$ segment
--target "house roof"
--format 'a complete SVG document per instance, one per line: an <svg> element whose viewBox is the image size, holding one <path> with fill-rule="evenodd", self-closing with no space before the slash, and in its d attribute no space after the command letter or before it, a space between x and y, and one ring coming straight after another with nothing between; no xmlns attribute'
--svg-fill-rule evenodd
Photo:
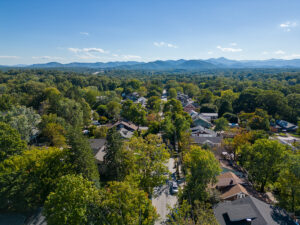
<svg viewBox="0 0 300 225"><path fill-rule="evenodd" d="M214 144L220 144L222 140L222 137L203 137L195 136L191 136L192 140L193 138L194 143L199 144L204 144L208 142L210 142Z"/></svg>
<svg viewBox="0 0 300 225"><path fill-rule="evenodd" d="M125 138L129 139L133 136L133 132L128 130L125 128L121 128L119 131L122 137Z"/></svg>
<svg viewBox="0 0 300 225"><path fill-rule="evenodd" d="M218 113L200 113L200 115L207 117L218 117Z"/></svg>
<svg viewBox="0 0 300 225"><path fill-rule="evenodd" d="M100 148L102 148L105 144L106 143L106 139L89 139L89 142L91 147L93 151L93 153L95 156L98 152Z"/></svg>
<svg viewBox="0 0 300 225"><path fill-rule="evenodd" d="M238 199L233 201L229 201L223 202L218 204L213 208L215 216L220 225L241 225L246 224L245 221L247 219L252 219L251 225L283 225L281 224L289 225L293 225L295 224L289 216L285 211L277 207L272 206L261 201L251 196L246 196L248 197Z"/></svg>
<svg viewBox="0 0 300 225"><path fill-rule="evenodd" d="M112 125L112 127L113 127L117 126L121 124L126 127L128 127L132 129L133 130L137 130L138 128L135 124L124 122L126 121L119 121Z"/></svg>
<svg viewBox="0 0 300 225"><path fill-rule="evenodd" d="M226 199L230 198L239 194L240 193L242 193L248 196L250 194L247 191L242 185L238 184L232 187L227 191L223 193L220 197L225 200Z"/></svg>
<svg viewBox="0 0 300 225"><path fill-rule="evenodd" d="M215 136L217 135L216 132L215 132L212 130L211 130L199 125L200 126L198 126L191 128L190 129L190 130L192 134L195 133L202 133L209 134Z"/></svg>
<svg viewBox="0 0 300 225"><path fill-rule="evenodd" d="M298 127L296 125L283 120L277 120L276 123L278 125L282 128L287 129L297 129Z"/></svg>
<svg viewBox="0 0 300 225"><path fill-rule="evenodd" d="M227 172L222 174L221 174L218 176L217 177L218 182L217 182L215 186L218 187L225 187L239 184L243 184L244 182L238 177L233 173L231 172Z"/></svg>

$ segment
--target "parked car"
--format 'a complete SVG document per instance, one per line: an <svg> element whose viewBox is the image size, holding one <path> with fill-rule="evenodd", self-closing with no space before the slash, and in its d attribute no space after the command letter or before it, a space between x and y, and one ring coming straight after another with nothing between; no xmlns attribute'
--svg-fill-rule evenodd
<svg viewBox="0 0 300 225"><path fill-rule="evenodd" d="M170 193L173 195L178 193L178 187L177 182L173 181L170 183Z"/></svg>

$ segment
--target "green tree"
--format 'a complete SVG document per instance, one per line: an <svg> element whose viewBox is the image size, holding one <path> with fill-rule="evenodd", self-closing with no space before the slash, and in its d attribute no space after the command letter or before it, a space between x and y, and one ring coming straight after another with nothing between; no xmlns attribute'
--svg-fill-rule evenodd
<svg viewBox="0 0 300 225"><path fill-rule="evenodd" d="M68 141L68 145L70 146L70 163L75 166L74 167L75 170L77 174L81 174L86 178L98 184L99 180L99 174L97 168L95 159L93 155L92 150L88 141L83 135L80 129L72 127L68 131L67 137Z"/></svg>
<svg viewBox="0 0 300 225"><path fill-rule="evenodd" d="M222 114L229 113L227 112L231 113L233 112L232 105L232 103L228 100L224 99L226 100L221 100L221 102L218 113L220 117L224 115Z"/></svg>
<svg viewBox="0 0 300 225"><path fill-rule="evenodd" d="M131 172L127 179L134 182L138 184L138 186L150 195L152 194L154 187L162 185L165 181L166 177L164 175L168 170L166 163L170 156L165 146L162 141L158 136L150 134L144 139L140 137L133 137L130 141L125 143L125 149L127 149L133 153L133 160L134 164Z"/></svg>
<svg viewBox="0 0 300 225"><path fill-rule="evenodd" d="M0 200L1 204L0 208L5 210L30 211L42 206L50 191L54 190L58 179L62 176L70 173L74 173L73 165L69 161L69 151L49 147L44 149L34 148L25 151L20 155L14 155L0 163Z"/></svg>
<svg viewBox="0 0 300 225"><path fill-rule="evenodd" d="M112 101L111 101L106 105L107 107L108 117L114 120L120 119L119 118L120 116L121 106L118 102Z"/></svg>
<svg viewBox="0 0 300 225"><path fill-rule="evenodd" d="M266 185L270 183L274 183L278 177L278 174L282 166L282 161L283 163L286 153L286 147L282 144L275 140L263 139L258 139L252 146L248 145L244 145L241 150L241 158L243 159L242 163L248 171L251 179L253 181L260 186L260 191L264 192Z"/></svg>
<svg viewBox="0 0 300 225"><path fill-rule="evenodd" d="M38 130L37 126L41 120L40 115L36 113L35 112L32 108L28 108L24 106L14 106L11 110L7 112L0 115L0 121L7 123L13 128L17 130L20 134L22 139L28 142L37 134Z"/></svg>
<svg viewBox="0 0 300 225"><path fill-rule="evenodd" d="M291 108L292 109L291 112L291 118L290 116L291 121L295 122L297 121L297 117L300 117L300 94L294 93L292 94L290 94L287 96L288 104Z"/></svg>
<svg viewBox="0 0 300 225"><path fill-rule="evenodd" d="M299 190L300 184L300 157L299 153L294 155L290 154L287 161L285 163L284 167L280 170L279 177L277 181L275 186L278 188L279 192L278 198L279 200L279 205L284 208L290 212L296 212L300 210L300 188Z"/></svg>
<svg viewBox="0 0 300 225"><path fill-rule="evenodd" d="M162 102L160 97L156 96L153 96L148 99L146 107L150 110L157 113L161 110L161 106Z"/></svg>
<svg viewBox="0 0 300 225"><path fill-rule="evenodd" d="M189 204L188 204L187 200L183 200L182 204L181 205L177 203L176 207L172 209L171 210L170 214L168 216L169 220L165 223L168 225L176 225L180 224L189 225L217 225L219 224L216 219L214 215L213 211L208 204L202 202L196 201L195 200L194 207L193 207Z"/></svg>
<svg viewBox="0 0 300 225"><path fill-rule="evenodd" d="M127 158L128 156L126 151L124 151L123 146L123 141L122 141L120 133L115 129L117 128L112 128L108 130L107 137L107 142L105 150L104 163L107 167L107 171L106 175L109 180L113 180L122 181L129 172L128 171L128 162Z"/></svg>
<svg viewBox="0 0 300 225"><path fill-rule="evenodd" d="M223 117L220 118L215 120L214 123L215 121L215 126L214 130L217 131L222 131L228 129L228 125L229 127L227 119Z"/></svg>
<svg viewBox="0 0 300 225"><path fill-rule="evenodd" d="M66 132L64 128L59 124L55 123L49 123L43 128L42 133L42 135L47 138L47 139L50 143L51 146L60 147L64 147L66 144L66 137L65 139Z"/></svg>
<svg viewBox="0 0 300 225"><path fill-rule="evenodd" d="M170 88L168 91L168 95L170 99L174 98L175 100L177 97L177 92L175 88Z"/></svg>
<svg viewBox="0 0 300 225"><path fill-rule="evenodd" d="M14 155L17 155L22 153L26 148L27 147L25 141L21 140L20 134L19 134L17 130L12 128L7 124L0 122L0 162L1 162L10 157Z"/></svg>
<svg viewBox="0 0 300 225"><path fill-rule="evenodd" d="M201 147L197 146L191 146L189 151L184 155L184 165L187 170L187 186L184 188L183 197L191 202L193 200L205 201L208 199L209 195L206 190L208 184L216 182L216 177L221 171L219 163L215 158L212 152L205 150L201 149Z"/></svg>
<svg viewBox="0 0 300 225"><path fill-rule="evenodd" d="M115 182L110 182L108 186L102 193L101 205L103 210L98 214L103 215L105 219L98 217L99 219L96 224L112 224L121 225L125 224L132 225L138 224L145 225L152 225L158 217L156 210L153 206L147 195L144 191L140 190L136 187L130 183L126 182L117 182L113 181Z"/></svg>
<svg viewBox="0 0 300 225"><path fill-rule="evenodd" d="M92 213L89 209L94 208L99 209L100 199L99 191L95 187L92 182L86 179L79 175L67 175L60 178L57 185L56 189L50 193L45 202L44 208L43 212L49 225L55 225L59 224L64 225L71 224L76 225L87 224L91 224L88 222L93 222L88 220Z"/></svg>

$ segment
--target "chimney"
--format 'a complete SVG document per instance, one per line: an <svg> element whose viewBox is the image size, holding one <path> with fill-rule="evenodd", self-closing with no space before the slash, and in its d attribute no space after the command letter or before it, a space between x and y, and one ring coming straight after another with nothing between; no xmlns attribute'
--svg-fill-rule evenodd
<svg viewBox="0 0 300 225"><path fill-rule="evenodd" d="M246 219L246 223L247 225L251 225L252 221L252 219L248 219L250 218Z"/></svg>

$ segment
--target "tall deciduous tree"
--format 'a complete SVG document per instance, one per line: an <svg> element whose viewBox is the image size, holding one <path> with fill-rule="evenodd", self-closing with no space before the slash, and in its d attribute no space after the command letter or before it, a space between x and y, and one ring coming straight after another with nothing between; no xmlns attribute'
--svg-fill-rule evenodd
<svg viewBox="0 0 300 225"><path fill-rule="evenodd" d="M166 165L169 155L168 151L162 141L158 136L150 134L144 139L140 137L139 138L133 137L129 142L125 143L125 148L133 153L133 168L130 174L127 179L138 183L139 187L149 194L151 195L154 187L162 185L165 181L166 177L163 174L169 171Z"/></svg>
<svg viewBox="0 0 300 225"><path fill-rule="evenodd" d="M86 179L79 175L67 175L60 178L57 185L56 189L51 192L47 198L45 204L43 213L46 216L47 224L51 225L55 225L59 224L63 225L72 224L76 225L85 224L96 224L92 222L94 221L89 221L89 217L91 217L93 212L88 209L98 209L100 204L100 198L99 191L95 187L92 182Z"/></svg>
<svg viewBox="0 0 300 225"><path fill-rule="evenodd" d="M280 172L279 177L276 183L276 186L279 190L279 205L284 208L291 212L295 212L300 210L300 159L300 155L298 154L294 154L296 155L289 155L288 159L283 167Z"/></svg>
<svg viewBox="0 0 300 225"><path fill-rule="evenodd" d="M184 165L187 169L188 172L187 177L187 185L184 190L184 198L192 202L191 200L197 200L204 201L208 199L209 195L206 191L207 185L216 181L216 177L221 171L219 163L215 158L212 152L205 150L201 149L201 147L197 146L191 146L190 150L184 155L184 159L185 165Z"/></svg>
<svg viewBox="0 0 300 225"><path fill-rule="evenodd" d="M144 191L140 190L132 184L127 182L110 182L107 188L103 191L101 191L102 195L101 204L102 212L98 213L104 215L104 218L98 217L99 219L97 224L112 224L121 225L125 224L132 225L140 224L145 225L152 225L158 217L156 210L149 199L147 195ZM110 221L107 223L104 221Z"/></svg>
<svg viewBox="0 0 300 225"><path fill-rule="evenodd" d="M248 171L251 178L254 182L260 186L260 191L264 192L266 184L275 182L278 177L278 174L282 166L282 163L285 157L286 153L286 147L282 144L275 140L263 139L258 139L252 146L248 145L244 145L241 150L241 156L244 160L242 162L245 167Z"/></svg>
<svg viewBox="0 0 300 225"><path fill-rule="evenodd" d="M0 122L0 162L14 155L16 155L20 154L26 149L26 145L25 141L21 140L20 133L19 135L18 131L12 128L7 124Z"/></svg>
<svg viewBox="0 0 300 225"><path fill-rule="evenodd" d="M127 151L124 151L123 144L120 133L115 129L117 128L112 128L108 131L107 136L107 142L105 150L104 163L107 167L107 171L106 175L109 180L113 180L122 181L129 172L128 170L130 159Z"/></svg>
<svg viewBox="0 0 300 225"><path fill-rule="evenodd" d="M57 183L58 178L69 173L74 173L73 166L68 160L69 155L67 150L63 150L55 148L46 148L42 149L34 148L25 151L20 155L15 155L0 163L0 195L1 209L9 210L28 211L41 207L50 191L54 190Z"/></svg>
<svg viewBox="0 0 300 225"><path fill-rule="evenodd" d="M99 174L97 168L95 159L93 155L92 150L88 141L83 135L80 129L75 127L73 127L69 129L68 134L68 143L71 148L70 149L70 163L74 165L75 169L75 171L79 174L81 174L86 178L93 181L97 184L99 181Z"/></svg>
<svg viewBox="0 0 300 225"><path fill-rule="evenodd" d="M37 126L41 120L40 115L36 113L35 112L32 108L28 108L24 106L15 106L9 111L0 115L0 121L7 123L12 127L16 129L20 134L22 139L28 142L29 142L31 138L35 136L37 134L38 130Z"/></svg>

